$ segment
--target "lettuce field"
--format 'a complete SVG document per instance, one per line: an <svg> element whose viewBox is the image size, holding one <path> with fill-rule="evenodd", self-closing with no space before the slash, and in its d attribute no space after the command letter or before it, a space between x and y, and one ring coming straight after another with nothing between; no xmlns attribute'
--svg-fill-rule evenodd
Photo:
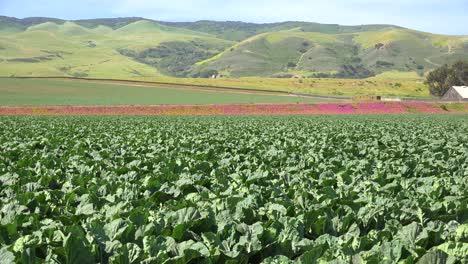
<svg viewBox="0 0 468 264"><path fill-rule="evenodd" d="M133 117L0 117L0 263L444 263L468 263L468 119L466 115L438 115L370 116L299 116Z"/></svg>

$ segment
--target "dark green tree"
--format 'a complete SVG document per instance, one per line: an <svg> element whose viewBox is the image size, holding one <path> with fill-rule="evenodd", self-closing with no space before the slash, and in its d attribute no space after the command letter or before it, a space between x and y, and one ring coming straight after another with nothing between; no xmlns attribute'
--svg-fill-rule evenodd
<svg viewBox="0 0 468 264"><path fill-rule="evenodd" d="M205 69L201 71L200 70L199 76L196 77L205 78L210 78L210 77L218 75L218 71L217 71L213 69Z"/></svg>
<svg viewBox="0 0 468 264"><path fill-rule="evenodd" d="M425 82L429 87L431 95L442 97L452 86L459 86L468 85L468 62L459 61L454 64L450 66L446 64L439 68L429 73Z"/></svg>
<svg viewBox="0 0 468 264"><path fill-rule="evenodd" d="M452 74L454 79L458 84L456 85L468 85L468 62L466 61L457 61L452 67L453 74Z"/></svg>

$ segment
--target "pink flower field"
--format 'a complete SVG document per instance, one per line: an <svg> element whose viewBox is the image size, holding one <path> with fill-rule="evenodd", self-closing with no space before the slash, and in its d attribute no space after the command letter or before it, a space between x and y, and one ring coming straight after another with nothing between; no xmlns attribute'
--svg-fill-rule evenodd
<svg viewBox="0 0 468 264"><path fill-rule="evenodd" d="M318 115L322 114L331 115L374 114L468 114L468 103L450 103L414 102L354 102L332 103L294 104L234 104L212 105L165 105L143 106L48 106L32 107L28 106L24 107L0 107L0 115Z"/></svg>

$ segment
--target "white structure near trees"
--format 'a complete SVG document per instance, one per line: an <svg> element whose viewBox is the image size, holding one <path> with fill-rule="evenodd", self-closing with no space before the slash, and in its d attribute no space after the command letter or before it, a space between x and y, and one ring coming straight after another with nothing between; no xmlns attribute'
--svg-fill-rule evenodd
<svg viewBox="0 0 468 264"><path fill-rule="evenodd" d="M442 98L442 100L447 101L468 101L468 87L466 86L454 86L448 90L444 95Z"/></svg>

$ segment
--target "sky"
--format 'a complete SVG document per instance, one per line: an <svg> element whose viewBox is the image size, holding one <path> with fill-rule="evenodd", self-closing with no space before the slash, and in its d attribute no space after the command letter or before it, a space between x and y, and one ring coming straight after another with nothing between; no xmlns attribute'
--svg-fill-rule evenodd
<svg viewBox="0 0 468 264"><path fill-rule="evenodd" d="M292 21L301 21L325 23L348 25L375 24L391 24L433 33L457 35L468 35L468 0L72 0L0 0L0 15L11 16L20 18L38 16L60 18L70 20L79 19L119 17L135 16L164 21L192 21L203 20L256 22L261 23Z"/></svg>

